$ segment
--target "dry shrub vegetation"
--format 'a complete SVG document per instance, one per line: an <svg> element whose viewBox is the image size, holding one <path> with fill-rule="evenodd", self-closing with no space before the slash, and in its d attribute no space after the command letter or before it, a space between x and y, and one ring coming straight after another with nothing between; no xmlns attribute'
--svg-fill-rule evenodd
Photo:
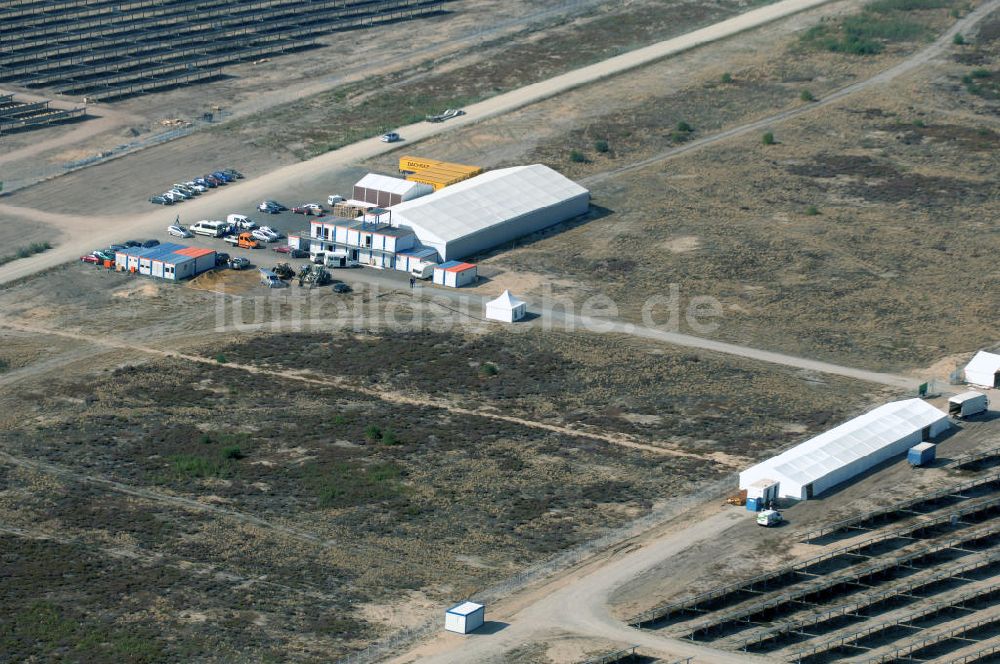
<svg viewBox="0 0 1000 664"><path fill-rule="evenodd" d="M591 219L530 240L521 248L486 261L511 272L532 271L551 283L570 283L561 294L600 291L614 299L625 318L637 319L645 297L668 294L672 283L686 296L711 295L722 301L726 312L716 335L727 340L854 365L891 371L926 366L947 354L970 351L995 339L994 312L998 283L993 258L1000 250L1000 235L990 221L1000 190L995 174L999 135L992 125L998 102L967 90L968 61L991 72L998 59L995 20L954 50L951 61L919 78L866 92L775 127L776 145L762 145L758 135L714 146L599 183L593 190L600 212ZM925 42L923 37L888 45L880 55L854 55L802 43L793 46L803 57L735 73L730 84L716 78L655 103L617 112L567 138L555 138L539 148L535 158L554 160L577 178L612 168L671 145L669 135L679 118L698 118L697 133L767 109L767 89L784 89L792 100L791 80L811 70L807 83L821 100L831 71L842 81L847 73L878 70ZM881 16L897 15L937 29L953 20L947 7L903 9L894 2ZM584 145L605 138L612 149L606 154L588 154L593 163L577 164L568 159L566 145ZM757 105L747 108L738 100L744 95Z"/></svg>
<svg viewBox="0 0 1000 664"><path fill-rule="evenodd" d="M364 620L358 606L419 591L441 605L642 514L655 503L729 470L707 461L645 453L441 409L385 403L339 388L323 387L211 365L191 365L165 360L88 375L40 380L4 397L4 406L23 414L0 435L2 449L79 473L119 481L140 491L130 496L72 476L38 475L0 465L0 519L9 526L57 536L46 542L6 533L0 536L8 588L0 619L6 627L5 650L21 659L59 650L72 659L132 658L136 661L185 658L326 660L378 637L384 627ZM672 431L671 440L691 440L691 449L728 450L743 455L790 439L773 421L798 422L800 432L840 418L863 398L849 382L820 382L760 367L731 368L728 362L669 350L658 356L620 340L605 342L573 336L497 335L291 336L268 336L204 351L238 361L301 366L364 383L560 421L561 410L579 409L564 419L655 439ZM161 503L155 495L178 495L267 520L299 535L261 527L228 514ZM629 422L628 414L663 415ZM349 347L355 351L346 359L336 351ZM744 432L725 421L728 411Z"/></svg>

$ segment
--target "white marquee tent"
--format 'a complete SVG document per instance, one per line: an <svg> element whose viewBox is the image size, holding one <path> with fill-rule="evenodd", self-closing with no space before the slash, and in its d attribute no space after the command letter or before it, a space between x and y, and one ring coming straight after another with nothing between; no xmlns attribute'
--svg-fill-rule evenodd
<svg viewBox="0 0 1000 664"><path fill-rule="evenodd" d="M509 290L504 290L504 292L497 298L486 303L486 318L490 320L495 320L505 322L514 322L524 317L526 313L526 302L512 295Z"/></svg>
<svg viewBox="0 0 1000 664"><path fill-rule="evenodd" d="M457 183L425 196L398 204L392 210L392 224L413 229L422 245L437 249L441 261L455 260L481 252L586 213L589 209L589 191L545 165L536 164L493 170Z"/></svg>
<svg viewBox="0 0 1000 664"><path fill-rule="evenodd" d="M840 483L848 480L889 458L903 454L912 446L936 436L949 428L950 424L946 414L923 400L915 398L886 404L821 434L781 454L740 473L739 487L743 489L764 478L780 482L779 496L797 499L809 499Z"/></svg>
<svg viewBox="0 0 1000 664"><path fill-rule="evenodd" d="M988 388L1000 387L1000 355L983 351L979 351L965 368L965 379L967 383Z"/></svg>

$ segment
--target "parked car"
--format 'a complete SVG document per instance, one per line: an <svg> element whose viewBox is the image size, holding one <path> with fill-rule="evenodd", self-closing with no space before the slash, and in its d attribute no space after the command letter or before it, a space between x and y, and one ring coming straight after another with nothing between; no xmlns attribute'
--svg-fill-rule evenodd
<svg viewBox="0 0 1000 664"><path fill-rule="evenodd" d="M261 231L272 237L276 240L282 238L283 234L279 231L268 226L262 226L257 229Z"/></svg>
<svg viewBox="0 0 1000 664"><path fill-rule="evenodd" d="M194 181L189 181L183 184L187 187L199 193L205 193L208 189L207 185L200 184Z"/></svg>
<svg viewBox="0 0 1000 664"><path fill-rule="evenodd" d="M113 244L108 247L107 251L112 253L126 249L126 245L122 244Z"/></svg>
<svg viewBox="0 0 1000 664"><path fill-rule="evenodd" d="M96 255L92 254L88 254L80 257L80 261L90 264L97 264L102 261Z"/></svg>
<svg viewBox="0 0 1000 664"><path fill-rule="evenodd" d="M247 269L250 265L250 261L243 257L233 257L229 259L228 264L231 269L238 270Z"/></svg>
<svg viewBox="0 0 1000 664"><path fill-rule="evenodd" d="M137 240L129 240L124 243L124 244L126 248L136 247L140 247L142 244L142 242Z"/></svg>
<svg viewBox="0 0 1000 664"><path fill-rule="evenodd" d="M161 205L173 205L174 201L162 195L154 195L149 200L150 203Z"/></svg>
<svg viewBox="0 0 1000 664"><path fill-rule="evenodd" d="M193 197L199 195L201 192L195 189L184 184L176 183L172 185L172 189L179 191Z"/></svg>
<svg viewBox="0 0 1000 664"><path fill-rule="evenodd" d="M243 232L236 235L231 235L224 238L226 242L231 244L235 247L249 249L254 249L259 246L257 238L253 237L251 233L247 232Z"/></svg>
<svg viewBox="0 0 1000 664"><path fill-rule="evenodd" d="M256 223L248 217L238 214L231 214L227 216L226 222L244 230L251 230L257 227Z"/></svg>
<svg viewBox="0 0 1000 664"><path fill-rule="evenodd" d="M327 201L328 205L333 206L337 204L345 201L345 197L335 194L328 196Z"/></svg>
<svg viewBox="0 0 1000 664"><path fill-rule="evenodd" d="M183 196L177 193L170 191L166 191L161 196L171 202L171 204L185 200Z"/></svg>
<svg viewBox="0 0 1000 664"><path fill-rule="evenodd" d="M221 169L221 172L237 179L243 179L244 175L240 172L235 169L229 168Z"/></svg>
<svg viewBox="0 0 1000 664"><path fill-rule="evenodd" d="M293 208L292 209L292 213L299 214L321 216L325 214L325 212L322 207L314 203L307 203Z"/></svg>
<svg viewBox="0 0 1000 664"><path fill-rule="evenodd" d="M211 182L214 186L218 186L226 184L228 180L223 180L218 178L213 175L205 175L201 177L207 182Z"/></svg>
<svg viewBox="0 0 1000 664"><path fill-rule="evenodd" d="M399 134L395 132L389 132L380 136L380 141L387 143L393 143L402 140Z"/></svg>
<svg viewBox="0 0 1000 664"><path fill-rule="evenodd" d="M143 242L142 245L143 248L151 248L159 245L161 243L155 239L150 239Z"/></svg>
<svg viewBox="0 0 1000 664"><path fill-rule="evenodd" d="M350 293L352 289L348 284L341 282L334 284L332 288L333 292L341 294Z"/></svg>
<svg viewBox="0 0 1000 664"><path fill-rule="evenodd" d="M271 233L269 233L260 228L261 229L256 229L250 232L253 238L259 241L265 243L275 242L278 238Z"/></svg>
<svg viewBox="0 0 1000 664"><path fill-rule="evenodd" d="M114 261L115 257L114 253L103 250L94 250L91 255L93 256L101 262L111 260L109 261Z"/></svg>
<svg viewBox="0 0 1000 664"><path fill-rule="evenodd" d="M223 252L216 252L216 258L215 263L217 267L228 265L228 261L230 260L230 254Z"/></svg>
<svg viewBox="0 0 1000 664"><path fill-rule="evenodd" d="M202 220L190 226L190 230L195 234L213 237L221 237L225 232L228 226L225 222L216 220Z"/></svg>
<svg viewBox="0 0 1000 664"><path fill-rule="evenodd" d="M308 257L308 252L304 250L291 247L287 245L280 245L272 248L274 252L286 254L290 257L295 259Z"/></svg>
<svg viewBox="0 0 1000 664"><path fill-rule="evenodd" d="M186 228L180 225L175 224L167 227L167 231L169 235L182 238L188 238L193 237L193 233Z"/></svg>
<svg viewBox="0 0 1000 664"><path fill-rule="evenodd" d="M218 185L214 178L208 178L204 177L198 177L193 180L197 185L203 186L210 189L212 188L216 188Z"/></svg>
<svg viewBox="0 0 1000 664"><path fill-rule="evenodd" d="M211 173L212 176L227 183L235 180L236 178L222 171L216 171Z"/></svg>
<svg viewBox="0 0 1000 664"><path fill-rule="evenodd" d="M264 212L271 214L275 214L288 209L284 205L272 200L264 200L258 206L258 210Z"/></svg>

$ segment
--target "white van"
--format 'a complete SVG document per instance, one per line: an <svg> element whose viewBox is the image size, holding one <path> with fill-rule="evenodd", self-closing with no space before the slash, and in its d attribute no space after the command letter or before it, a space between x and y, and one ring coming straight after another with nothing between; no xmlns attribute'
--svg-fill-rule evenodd
<svg viewBox="0 0 1000 664"><path fill-rule="evenodd" d="M437 263L429 263L411 268L410 273L415 278L424 280L432 278L434 272L434 268L437 267Z"/></svg>
<svg viewBox="0 0 1000 664"><path fill-rule="evenodd" d="M221 237L226 231L229 225L225 222L221 221L202 220L190 226L189 230L196 234L214 237Z"/></svg>
<svg viewBox="0 0 1000 664"><path fill-rule="evenodd" d="M332 206L345 201L345 197L335 194L328 196L327 201L328 205Z"/></svg>
<svg viewBox="0 0 1000 664"><path fill-rule="evenodd" d="M236 214L230 214L225 221L229 224L234 225L243 230L252 230L256 228L257 224L247 216Z"/></svg>

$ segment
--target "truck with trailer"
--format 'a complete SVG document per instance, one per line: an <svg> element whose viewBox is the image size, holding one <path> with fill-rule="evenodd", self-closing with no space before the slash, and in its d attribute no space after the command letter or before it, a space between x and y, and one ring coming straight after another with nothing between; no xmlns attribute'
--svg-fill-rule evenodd
<svg viewBox="0 0 1000 664"><path fill-rule="evenodd" d="M969 391L949 398L948 405L948 411L949 415L957 419L961 419L977 415L986 412L989 407L989 401L987 395L983 393L975 391Z"/></svg>

